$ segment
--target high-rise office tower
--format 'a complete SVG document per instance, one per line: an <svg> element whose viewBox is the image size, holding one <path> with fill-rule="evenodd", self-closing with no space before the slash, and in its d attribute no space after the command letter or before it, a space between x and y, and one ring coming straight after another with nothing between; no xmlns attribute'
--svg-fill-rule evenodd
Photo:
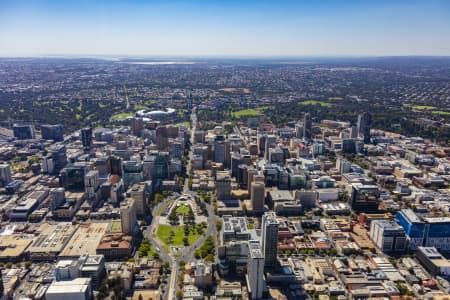
<svg viewBox="0 0 450 300"><path fill-rule="evenodd" d="M264 151L265 159L268 160L269 160L269 149L274 148L276 145L276 136L274 135L267 135L265 142L265 146Z"/></svg>
<svg viewBox="0 0 450 300"><path fill-rule="evenodd" d="M406 248L406 234L402 226L401 226L392 220L372 220L370 228L370 237L375 244L384 252L404 252Z"/></svg>
<svg viewBox="0 0 450 300"><path fill-rule="evenodd" d="M358 130L357 126L353 125L350 128L350 138L354 139L357 138L358 134Z"/></svg>
<svg viewBox="0 0 450 300"><path fill-rule="evenodd" d="M172 149L171 154L172 158L174 158L181 159L183 155L183 147L182 143L178 141L174 141L172 144Z"/></svg>
<svg viewBox="0 0 450 300"><path fill-rule="evenodd" d="M301 138L303 137L304 125L303 123L296 123L295 126L295 135L297 138Z"/></svg>
<svg viewBox="0 0 450 300"><path fill-rule="evenodd" d="M154 164L153 173L152 175L153 179L167 179L169 175L169 168L170 160L168 152L163 152L159 151L161 152L157 152L155 157Z"/></svg>
<svg viewBox="0 0 450 300"><path fill-rule="evenodd" d="M304 139L307 140L311 140L312 136L312 119L310 113L305 113L304 118L303 136Z"/></svg>
<svg viewBox="0 0 450 300"><path fill-rule="evenodd" d="M89 149L92 145L92 128L88 127L81 129L81 138L82 144L84 148Z"/></svg>
<svg viewBox="0 0 450 300"><path fill-rule="evenodd" d="M233 177L238 177L239 165L243 163L242 160L242 155L239 153L234 152L231 156L231 176Z"/></svg>
<svg viewBox="0 0 450 300"><path fill-rule="evenodd" d="M117 156L111 156L109 159L109 167L111 175L115 175L122 176L123 172L122 165L122 158Z"/></svg>
<svg viewBox="0 0 450 300"><path fill-rule="evenodd" d="M144 124L144 122L142 118L136 118L136 117L131 119L131 126L132 132L134 136L141 137L143 132Z"/></svg>
<svg viewBox="0 0 450 300"><path fill-rule="evenodd" d="M143 183L139 183L141 184L134 184L131 188L131 198L133 198L136 204L136 213L138 218L144 218L146 214L147 208L147 202L145 188L145 184Z"/></svg>
<svg viewBox="0 0 450 300"><path fill-rule="evenodd" d="M68 190L75 191L84 191L84 178L87 172L87 164L78 162L74 164L70 164L65 167L60 171L59 180L60 186Z"/></svg>
<svg viewBox="0 0 450 300"><path fill-rule="evenodd" d="M248 174L247 187L249 196L251 196L252 188L252 182L254 181L254 177L257 173L257 170L252 167L250 167L247 172Z"/></svg>
<svg viewBox="0 0 450 300"><path fill-rule="evenodd" d="M4 288L2 275L2 271L0 268L0 299L3 299L4 293Z"/></svg>
<svg viewBox="0 0 450 300"><path fill-rule="evenodd" d="M352 209L356 212L368 212L372 213L377 212L379 207L380 202L380 191L377 185L364 185L360 183L356 183L352 185L352 192L350 196L350 202Z"/></svg>
<svg viewBox="0 0 450 300"><path fill-rule="evenodd" d="M63 141L63 137L64 129L63 125L59 124L55 124L57 125L41 125L41 132L42 138L46 140Z"/></svg>
<svg viewBox="0 0 450 300"><path fill-rule="evenodd" d="M247 187L248 173L247 175L248 167L248 166L244 164L240 164L238 167L238 171L237 175L236 180L240 187L245 188L243 187Z"/></svg>
<svg viewBox="0 0 450 300"><path fill-rule="evenodd" d="M249 257L247 267L247 279L250 296L250 299L262 299L264 288L264 257L259 241L252 240L248 242L249 250Z"/></svg>
<svg viewBox="0 0 450 300"><path fill-rule="evenodd" d="M225 145L224 140L216 140L214 146L214 160L215 162L224 163L225 161Z"/></svg>
<svg viewBox="0 0 450 300"><path fill-rule="evenodd" d="M275 212L265 212L262 218L262 237L261 235L262 243L262 249L265 261L265 267L272 267L276 265L277 259L278 234L279 223L276 218Z"/></svg>
<svg viewBox="0 0 450 300"><path fill-rule="evenodd" d="M10 183L12 180L10 168L11 167L7 164L0 164L0 183L3 187Z"/></svg>
<svg viewBox="0 0 450 300"><path fill-rule="evenodd" d="M179 135L180 127L176 125L166 125L168 138L177 138Z"/></svg>
<svg viewBox="0 0 450 300"><path fill-rule="evenodd" d="M95 197L97 190L98 192L99 186L99 171L95 170L90 170L86 175L84 179L85 193L85 197L88 202L91 202Z"/></svg>
<svg viewBox="0 0 450 300"><path fill-rule="evenodd" d="M13 131L14 137L20 140L33 139L35 139L35 130L33 125L24 125L14 124L13 127Z"/></svg>
<svg viewBox="0 0 450 300"><path fill-rule="evenodd" d="M226 201L231 199L231 179L227 171L222 171L224 172L217 172L216 179L216 190L217 200L224 201Z"/></svg>
<svg viewBox="0 0 450 300"><path fill-rule="evenodd" d="M265 184L262 182L252 182L251 185L251 191L252 189L251 196L251 200L253 211L260 211L264 209L265 197Z"/></svg>
<svg viewBox="0 0 450 300"><path fill-rule="evenodd" d="M120 205L120 214L121 218L122 232L126 234L132 234L133 232L134 227L136 223L136 206L135 201L131 198L126 198Z"/></svg>
<svg viewBox="0 0 450 300"><path fill-rule="evenodd" d="M228 139L224 141L224 167L226 168L230 168L231 164L231 144L229 140Z"/></svg>
<svg viewBox="0 0 450 300"><path fill-rule="evenodd" d="M50 191L49 195L50 201L50 209L53 211L57 209L59 207L64 204L65 200L65 189L63 188L52 188Z"/></svg>
<svg viewBox="0 0 450 300"><path fill-rule="evenodd" d="M365 112L358 115L358 121L357 125L358 129L358 135L362 137L363 137L364 144L365 143L370 143L370 133L372 118L370 113L369 112Z"/></svg>
<svg viewBox="0 0 450 300"><path fill-rule="evenodd" d="M158 147L159 150L164 151L167 149L168 145L168 130L166 126L160 126L156 128L156 143Z"/></svg>
<svg viewBox="0 0 450 300"><path fill-rule="evenodd" d="M53 172L53 174L59 174L60 171L66 166L67 162L67 153L65 145L61 144L57 145L55 145L50 148L52 164Z"/></svg>
<svg viewBox="0 0 450 300"><path fill-rule="evenodd" d="M253 181L256 182L260 182L265 183L265 177L263 173L262 172L258 172L260 173L255 174L253 178Z"/></svg>
<svg viewBox="0 0 450 300"><path fill-rule="evenodd" d="M142 182L144 178L143 175L143 167L141 162L133 160L129 161L124 161L122 166L123 174L122 179L123 177L124 186L126 189L136 183Z"/></svg>
<svg viewBox="0 0 450 300"><path fill-rule="evenodd" d="M267 138L267 134L264 132L258 132L257 135L257 139L258 151L261 156L264 153L266 140Z"/></svg>

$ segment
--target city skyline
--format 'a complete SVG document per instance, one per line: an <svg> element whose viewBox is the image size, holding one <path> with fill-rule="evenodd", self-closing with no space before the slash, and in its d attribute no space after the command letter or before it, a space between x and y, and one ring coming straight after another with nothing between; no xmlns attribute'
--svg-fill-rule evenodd
<svg viewBox="0 0 450 300"><path fill-rule="evenodd" d="M154 56L171 57L175 56L208 57L287 57L310 56L392 56L413 55L450 56L450 39L447 33L450 29L450 3L445 1L378 1L374 2L346 1L323 1L316 3L301 1L250 1L243 3L236 1L207 1L178 1L167 3L160 1L103 1L89 2L25 1L3 1L0 5L0 56L5 57L30 56Z"/></svg>

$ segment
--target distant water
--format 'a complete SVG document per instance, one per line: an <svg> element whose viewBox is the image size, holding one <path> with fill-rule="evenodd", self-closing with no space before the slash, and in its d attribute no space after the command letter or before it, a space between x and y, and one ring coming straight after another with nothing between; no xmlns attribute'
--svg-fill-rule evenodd
<svg viewBox="0 0 450 300"><path fill-rule="evenodd" d="M195 62L181 61L156 61L150 62L145 61L141 62L126 62L129 64L149 65L188 65L195 64Z"/></svg>

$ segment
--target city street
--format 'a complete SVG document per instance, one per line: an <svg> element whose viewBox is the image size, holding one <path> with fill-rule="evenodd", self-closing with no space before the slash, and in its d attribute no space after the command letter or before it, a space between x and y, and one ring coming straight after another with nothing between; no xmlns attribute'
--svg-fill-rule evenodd
<svg viewBox="0 0 450 300"><path fill-rule="evenodd" d="M207 222L208 226L204 234L196 241L191 245L183 248L181 256L175 257L169 248L169 253L162 251L167 247L157 237L157 231L160 217L156 213L159 209L162 206L173 199L169 198L158 204L153 208L152 216L153 215L151 226L144 232L144 236L150 240L155 249L159 249L160 257L164 262L170 262L171 274L168 288L163 291L163 298L171 300L176 298L176 293L178 285L179 265L180 261L188 262L196 258L194 256L196 250L201 247L207 237L211 236L215 241L217 236L216 223L217 217L214 212L213 206L209 204L205 203L208 214ZM197 124L197 118L194 107L191 116L191 131L190 142L192 146L195 142L194 138ZM186 170L188 177L192 170L192 165L193 151L191 150L188 155ZM189 190L188 180L185 180L183 189L183 193L195 197L197 193Z"/></svg>

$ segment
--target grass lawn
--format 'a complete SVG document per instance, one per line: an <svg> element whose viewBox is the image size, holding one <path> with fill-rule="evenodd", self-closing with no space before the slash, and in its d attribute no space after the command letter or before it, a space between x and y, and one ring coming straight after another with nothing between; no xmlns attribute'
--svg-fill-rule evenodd
<svg viewBox="0 0 450 300"><path fill-rule="evenodd" d="M190 128L190 124L191 125L189 121L185 121L185 122L178 123L175 125L179 126L183 126L183 125L189 128Z"/></svg>
<svg viewBox="0 0 450 300"><path fill-rule="evenodd" d="M116 114L111 117L112 120L121 120L131 117L133 117L134 114L131 112L126 112L122 113Z"/></svg>
<svg viewBox="0 0 450 300"><path fill-rule="evenodd" d="M245 109L233 112L232 111L232 115L234 118L245 117L255 117L259 115L260 113L261 112L270 107L268 106L263 106L265 107L260 107L252 109Z"/></svg>
<svg viewBox="0 0 450 300"><path fill-rule="evenodd" d="M154 100L145 100L144 103L145 105L150 106L156 103L158 101Z"/></svg>
<svg viewBox="0 0 450 300"><path fill-rule="evenodd" d="M341 97L331 97L327 99L330 101L340 101L344 99Z"/></svg>
<svg viewBox="0 0 450 300"><path fill-rule="evenodd" d="M450 112L448 111L432 111L432 114L443 115L450 115Z"/></svg>
<svg viewBox="0 0 450 300"><path fill-rule="evenodd" d="M181 205L177 207L176 212L179 214L187 214L189 211L190 210L188 205L182 204Z"/></svg>
<svg viewBox="0 0 450 300"><path fill-rule="evenodd" d="M329 107L333 106L333 104L321 101L313 100L307 100L299 102L299 105L319 105L325 107Z"/></svg>
<svg viewBox="0 0 450 300"><path fill-rule="evenodd" d="M435 109L435 107L431 106L421 105L405 104L402 106L416 110L428 110Z"/></svg>
<svg viewBox="0 0 450 300"><path fill-rule="evenodd" d="M153 246L154 245L151 245L150 250L148 253L149 256L154 257L155 255L159 255L159 252L157 251L156 250Z"/></svg>
<svg viewBox="0 0 450 300"><path fill-rule="evenodd" d="M122 230L121 222L120 220L118 221L113 221L111 224L111 232L121 232Z"/></svg>
<svg viewBox="0 0 450 300"><path fill-rule="evenodd" d="M167 245L172 246L178 246L183 245L184 231L184 226L159 225L157 231L157 235L159 239ZM189 244L191 244L195 242L200 236L197 232L198 231L192 231L192 229L189 233L188 238ZM169 244L169 239L171 230L172 231L174 232L173 242Z"/></svg>
<svg viewBox="0 0 450 300"><path fill-rule="evenodd" d="M142 105L134 105L134 109L137 110L149 110L150 108L148 106Z"/></svg>

